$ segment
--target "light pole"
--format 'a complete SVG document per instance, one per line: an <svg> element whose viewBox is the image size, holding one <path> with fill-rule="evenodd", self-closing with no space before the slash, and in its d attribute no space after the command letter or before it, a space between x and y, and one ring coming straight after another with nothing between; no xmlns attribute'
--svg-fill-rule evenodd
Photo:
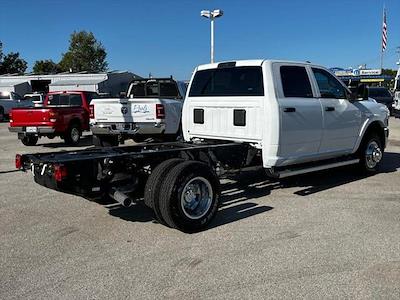
<svg viewBox="0 0 400 300"><path fill-rule="evenodd" d="M211 11L207 10L203 10L201 11L201 15L202 17L209 18L211 22L211 63L215 62L214 61L214 19L222 16L223 15L223 11L219 9L218 9Z"/></svg>

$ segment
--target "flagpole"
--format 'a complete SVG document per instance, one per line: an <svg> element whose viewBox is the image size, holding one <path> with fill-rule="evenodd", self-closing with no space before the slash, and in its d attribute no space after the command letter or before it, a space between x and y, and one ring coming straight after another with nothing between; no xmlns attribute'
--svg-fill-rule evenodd
<svg viewBox="0 0 400 300"><path fill-rule="evenodd" d="M380 68L382 73L383 67L384 50L383 45L383 33L382 31L381 47L381 63ZM385 22L386 24L385 15L385 4L383 8L382 23L382 30L383 32L384 24Z"/></svg>

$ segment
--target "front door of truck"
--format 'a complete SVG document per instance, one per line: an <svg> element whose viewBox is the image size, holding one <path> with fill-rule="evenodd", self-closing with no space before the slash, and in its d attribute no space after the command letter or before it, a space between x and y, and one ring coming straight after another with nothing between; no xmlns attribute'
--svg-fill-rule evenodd
<svg viewBox="0 0 400 300"><path fill-rule="evenodd" d="M349 94L344 86L331 74L327 71L319 68L312 68L312 72L315 78L319 91L319 95L323 111L323 135L320 150L320 154L342 154L351 153L354 147L358 137L361 125L361 111L352 103L347 99Z"/></svg>

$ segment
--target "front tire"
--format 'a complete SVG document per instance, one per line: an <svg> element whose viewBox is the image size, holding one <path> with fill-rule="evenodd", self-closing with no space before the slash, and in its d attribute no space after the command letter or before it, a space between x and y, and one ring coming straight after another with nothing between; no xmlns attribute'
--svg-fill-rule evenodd
<svg viewBox="0 0 400 300"><path fill-rule="evenodd" d="M381 139L374 133L367 136L363 141L359 151L359 156L360 160L359 165L359 169L363 172L367 173L371 173L376 172L379 165L382 159L384 151Z"/></svg>
<svg viewBox="0 0 400 300"><path fill-rule="evenodd" d="M30 135L26 135L28 136L24 136L21 140L22 143L26 146L35 146L37 144L38 140L38 136Z"/></svg>
<svg viewBox="0 0 400 300"><path fill-rule="evenodd" d="M206 164L194 161L186 161L175 166L166 176L160 189L159 202L161 214L167 225L185 232L195 232L204 229L216 215L218 209L220 194L219 180L211 168Z"/></svg>

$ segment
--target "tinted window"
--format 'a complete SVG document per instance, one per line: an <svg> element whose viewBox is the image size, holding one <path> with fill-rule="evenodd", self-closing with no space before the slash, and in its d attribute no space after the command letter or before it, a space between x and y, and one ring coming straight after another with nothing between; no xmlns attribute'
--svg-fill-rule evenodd
<svg viewBox="0 0 400 300"><path fill-rule="evenodd" d="M54 94L52 95L48 95L48 105L59 105L60 101L60 95L58 94Z"/></svg>
<svg viewBox="0 0 400 300"><path fill-rule="evenodd" d="M136 82L138 83L133 83L132 89L131 90L131 94L128 96L139 97L144 97L145 95L145 85L144 83L140 83Z"/></svg>
<svg viewBox="0 0 400 300"><path fill-rule="evenodd" d="M82 102L81 95L77 94L71 94L69 97L69 102L70 106L82 106Z"/></svg>
<svg viewBox="0 0 400 300"><path fill-rule="evenodd" d="M59 105L69 105L69 95L67 94L61 94L59 97Z"/></svg>
<svg viewBox="0 0 400 300"><path fill-rule="evenodd" d="M297 66L282 66L280 69L283 91L285 97L291 97L312 98L313 96L311 86L307 72L305 67Z"/></svg>
<svg viewBox="0 0 400 300"><path fill-rule="evenodd" d="M24 100L30 100L34 102L40 102L41 100L40 96L38 95L36 96L24 96Z"/></svg>
<svg viewBox="0 0 400 300"><path fill-rule="evenodd" d="M319 88L321 96L321 98L330 98L345 99L346 97L346 91L344 87L333 75L326 71L325 70L313 68L313 72Z"/></svg>
<svg viewBox="0 0 400 300"><path fill-rule="evenodd" d="M147 83L146 86L146 96L152 96L157 97L159 94L159 87L157 82L152 82L154 83Z"/></svg>
<svg viewBox="0 0 400 300"><path fill-rule="evenodd" d="M222 68L205 70L196 72L195 76L193 80L189 94L189 96L262 96L264 95L262 71L261 67L235 67L231 68Z"/></svg>
<svg viewBox="0 0 400 300"><path fill-rule="evenodd" d="M178 88L177 90L177 85L173 82L160 82L160 96L169 97L178 97L179 95Z"/></svg>

